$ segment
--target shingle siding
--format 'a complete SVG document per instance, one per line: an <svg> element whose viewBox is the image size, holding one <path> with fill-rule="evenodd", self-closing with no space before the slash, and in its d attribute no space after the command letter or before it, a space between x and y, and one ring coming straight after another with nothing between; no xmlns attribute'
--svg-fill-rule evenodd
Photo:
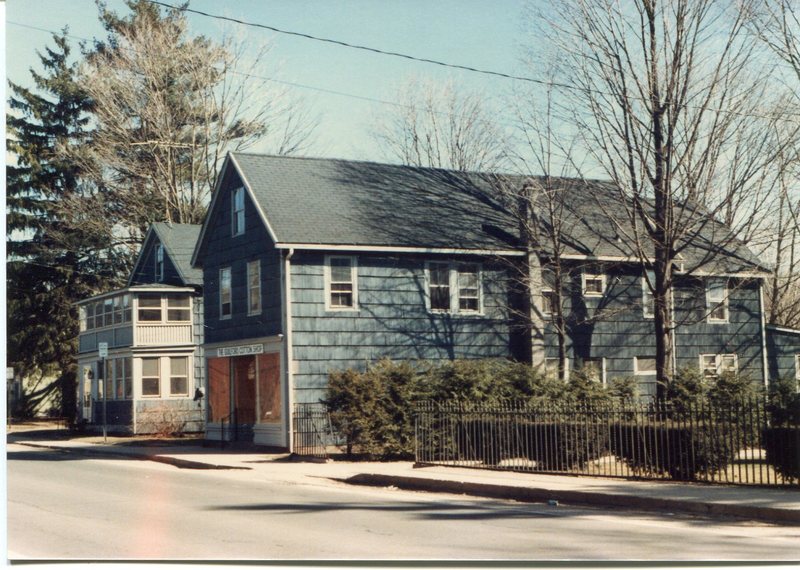
<svg viewBox="0 0 800 570"><path fill-rule="evenodd" d="M231 190L241 185L237 176L230 169L221 187L211 225L206 230L207 243L203 263L206 343L224 342L275 335L281 332L281 306L280 253L275 248L254 205L245 193L245 231L243 235L231 236ZM259 315L247 316L247 262L261 260L261 290L262 310ZM230 267L232 276L232 316L228 319L220 319L219 270L223 267Z"/></svg>
<svg viewBox="0 0 800 570"><path fill-rule="evenodd" d="M510 357L510 328L505 296L503 268L491 262L482 263L484 315L433 314L426 309L425 258L408 256L357 255L358 311L330 311L325 309L324 269L325 255L298 251L292 259L292 300L293 356L297 363L294 378L296 403L315 402L324 396L328 372L352 367L362 369L368 363L384 357L400 360L446 360L456 358Z"/></svg>
<svg viewBox="0 0 800 570"><path fill-rule="evenodd" d="M775 380L779 378L798 378L797 362L796 358L800 355L800 331L794 331L787 329L780 329L769 326L767 330L768 362L769 376L771 380Z"/></svg>

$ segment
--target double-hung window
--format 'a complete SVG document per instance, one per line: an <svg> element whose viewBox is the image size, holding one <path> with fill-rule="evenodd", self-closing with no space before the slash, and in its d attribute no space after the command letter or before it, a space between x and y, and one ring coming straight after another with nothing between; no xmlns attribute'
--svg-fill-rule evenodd
<svg viewBox="0 0 800 570"><path fill-rule="evenodd" d="M342 256L327 256L325 265L326 277L326 309L331 310L353 310L357 308L357 296L356 261L354 257Z"/></svg>
<svg viewBox="0 0 800 570"><path fill-rule="evenodd" d="M155 278L157 282L162 282L164 279L164 251L163 244L158 243L156 247L155 256Z"/></svg>
<svg viewBox="0 0 800 570"><path fill-rule="evenodd" d="M188 361L187 357L170 357L170 396L188 396Z"/></svg>
<svg viewBox="0 0 800 570"><path fill-rule="evenodd" d="M260 264L260 260L256 260L247 263L248 301L248 315L256 315L261 313L261 287Z"/></svg>
<svg viewBox="0 0 800 570"><path fill-rule="evenodd" d="M230 267L220 268L219 289L220 313L220 319L230 318L232 314L232 292L231 269Z"/></svg>
<svg viewBox="0 0 800 570"><path fill-rule="evenodd" d="M543 289L541 293L542 295L542 314L546 316L551 316L556 314L557 310L557 297L555 292L551 289Z"/></svg>
<svg viewBox="0 0 800 570"><path fill-rule="evenodd" d="M160 358L156 357L154 358L142 358L141 362L142 366L142 396L147 397L156 397L160 396Z"/></svg>
<svg viewBox="0 0 800 570"><path fill-rule="evenodd" d="M710 323L727 323L729 319L728 285L726 279L712 279L706 282L706 303L707 321Z"/></svg>
<svg viewBox="0 0 800 570"><path fill-rule="evenodd" d="M601 357L602 358L584 358L583 360L582 369L586 377L591 380L602 384L606 384L605 363L605 359Z"/></svg>
<svg viewBox="0 0 800 570"><path fill-rule="evenodd" d="M442 262L429 262L427 266L427 298L429 310L435 312L462 313L460 314L478 313L482 312L481 283L481 273L480 266L476 264L454 264Z"/></svg>
<svg viewBox="0 0 800 570"><path fill-rule="evenodd" d="M711 379L716 378L721 374L725 372L731 372L736 373L738 370L737 354L700 354L700 365L705 377Z"/></svg>
<svg viewBox="0 0 800 570"><path fill-rule="evenodd" d="M649 319L655 317L655 298L651 287L655 287L655 273L651 270L647 270L646 275L642 277L642 299L643 317Z"/></svg>
<svg viewBox="0 0 800 570"><path fill-rule="evenodd" d="M231 200L232 198L232 236L238 236L244 234L245 230L245 211L244 188L240 187L233 190Z"/></svg>

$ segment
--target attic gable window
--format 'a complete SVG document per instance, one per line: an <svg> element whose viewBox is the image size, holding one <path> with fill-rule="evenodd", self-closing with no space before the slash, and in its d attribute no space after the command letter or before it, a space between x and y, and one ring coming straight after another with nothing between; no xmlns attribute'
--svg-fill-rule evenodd
<svg viewBox="0 0 800 570"><path fill-rule="evenodd" d="M156 247L155 254L155 278L157 282L163 282L164 278L164 251L163 244L158 243Z"/></svg>
<svg viewBox="0 0 800 570"><path fill-rule="evenodd" d="M328 310L352 310L357 308L357 298L356 261L354 257L340 256L328 256L325 263L326 275L326 302Z"/></svg>
<svg viewBox="0 0 800 570"><path fill-rule="evenodd" d="M236 236L243 235L245 231L245 212L244 187L239 187L233 190L232 195L232 236Z"/></svg>
<svg viewBox="0 0 800 570"><path fill-rule="evenodd" d="M706 282L706 303L707 321L710 323L727 323L729 320L728 284L726 279L712 279Z"/></svg>

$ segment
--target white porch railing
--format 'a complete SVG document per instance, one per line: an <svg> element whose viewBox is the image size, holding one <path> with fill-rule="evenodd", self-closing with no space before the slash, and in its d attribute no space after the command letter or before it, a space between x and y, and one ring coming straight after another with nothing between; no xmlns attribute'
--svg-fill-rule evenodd
<svg viewBox="0 0 800 570"><path fill-rule="evenodd" d="M136 328L135 333L135 342L136 346L155 345L187 344L192 342L192 329L191 324L184 324L176 325L168 324L146 325L139 324Z"/></svg>

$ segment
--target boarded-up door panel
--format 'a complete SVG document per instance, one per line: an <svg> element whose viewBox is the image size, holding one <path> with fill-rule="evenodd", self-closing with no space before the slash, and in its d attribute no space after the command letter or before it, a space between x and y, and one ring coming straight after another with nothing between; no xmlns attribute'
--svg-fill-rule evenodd
<svg viewBox="0 0 800 570"><path fill-rule="evenodd" d="M239 425L251 425L255 423L255 359L252 355L247 357L239 357L234 359L234 392L236 415L236 420Z"/></svg>
<svg viewBox="0 0 800 570"><path fill-rule="evenodd" d="M259 407L260 418L258 423L271 423L280 422L282 414L281 411L281 392L280 353L258 355Z"/></svg>
<svg viewBox="0 0 800 570"><path fill-rule="evenodd" d="M221 358L214 358L208 359L208 376L209 394L208 398L210 422L219 422L228 417L230 413L230 359L226 357Z"/></svg>

